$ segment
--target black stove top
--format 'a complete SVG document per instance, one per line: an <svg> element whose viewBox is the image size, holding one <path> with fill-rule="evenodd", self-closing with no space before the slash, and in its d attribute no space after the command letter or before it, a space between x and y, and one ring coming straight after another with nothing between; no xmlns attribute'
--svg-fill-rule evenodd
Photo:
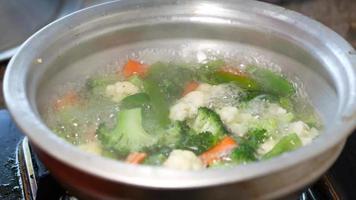
<svg viewBox="0 0 356 200"><path fill-rule="evenodd" d="M30 200L46 200L50 199L57 200L75 200L76 198L68 194L54 179L32 151L27 141L17 128L6 110L0 110L0 188L0 199L7 200L21 199ZM350 136L344 150L339 158L329 171L322 176L317 182L310 186L305 188L299 196L299 200L321 200L356 199L356 192L354 188L356 184L356 134Z"/></svg>

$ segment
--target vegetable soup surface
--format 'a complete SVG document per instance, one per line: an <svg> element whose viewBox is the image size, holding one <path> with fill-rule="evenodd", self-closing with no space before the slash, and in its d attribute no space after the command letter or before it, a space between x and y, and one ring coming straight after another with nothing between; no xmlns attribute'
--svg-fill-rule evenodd
<svg viewBox="0 0 356 200"><path fill-rule="evenodd" d="M307 101L299 100L297 87L283 75L263 66L252 65L234 66L222 59L211 59L196 63L172 62L162 61L147 65L144 60L128 59L124 65L119 67L115 72L98 74L88 78L83 86L78 89L67 90L52 103L45 116L48 126L61 137L85 151L134 164L140 164L160 166L182 170L197 170L206 168L227 167L268 159L287 153L312 142L319 134L321 128L320 121L313 109L306 115L298 110L301 104L308 105Z"/></svg>

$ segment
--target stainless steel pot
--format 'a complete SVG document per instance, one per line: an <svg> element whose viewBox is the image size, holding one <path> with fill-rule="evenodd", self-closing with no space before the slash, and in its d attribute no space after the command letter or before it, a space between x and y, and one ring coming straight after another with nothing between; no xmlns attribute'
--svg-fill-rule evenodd
<svg viewBox="0 0 356 200"><path fill-rule="evenodd" d="M36 151L54 176L76 195L86 198L99 199L131 198L140 199L237 199L262 199L275 198L294 192L315 180L328 169L338 156L350 132L356 127L356 59L355 50L338 35L326 27L297 13L279 7L253 1L237 1L229 0L222 2L206 1L122 0L89 8L54 22L38 32L25 42L9 64L5 77L4 92L7 105L17 124L30 139ZM134 50L152 47L162 47L179 48L182 43L193 49L211 48L227 51L239 50L253 52L258 52L282 66L282 71L290 77L298 77L303 83L312 103L320 114L325 125L323 133L311 144L288 154L265 161L240 166L230 169L217 169L188 172L145 166L135 166L93 155L83 152L53 134L42 121L41 110L51 91L57 86L69 81L80 81L100 67Z"/></svg>

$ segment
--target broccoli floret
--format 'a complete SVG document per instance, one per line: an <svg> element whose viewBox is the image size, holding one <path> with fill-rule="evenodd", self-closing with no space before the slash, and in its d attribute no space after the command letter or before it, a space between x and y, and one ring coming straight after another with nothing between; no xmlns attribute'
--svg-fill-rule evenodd
<svg viewBox="0 0 356 200"><path fill-rule="evenodd" d="M176 121L172 123L164 133L158 142L160 146L168 146L172 148L175 148L181 139L182 136L186 130L186 128L184 122Z"/></svg>
<svg viewBox="0 0 356 200"><path fill-rule="evenodd" d="M106 86L115 82L118 79L114 76L110 76L106 75L107 76L102 76L91 78L86 81L86 87L90 94L98 96L104 96L105 92Z"/></svg>
<svg viewBox="0 0 356 200"><path fill-rule="evenodd" d="M188 150L192 151L197 154L201 154L213 146L221 139L221 135L217 134L215 135L209 132L198 133L189 127L185 121L174 121L161 137L160 139L153 147L157 148L161 147L175 149L181 149Z"/></svg>
<svg viewBox="0 0 356 200"><path fill-rule="evenodd" d="M205 107L199 107L198 110L197 116L193 122L191 127L196 133L208 132L212 133L214 135L226 135L228 132L225 128L221 120L219 115L217 113L210 109Z"/></svg>
<svg viewBox="0 0 356 200"><path fill-rule="evenodd" d="M247 134L247 137L243 138L239 138L239 146L233 150L231 154L230 153L230 157L233 162L240 163L245 163L257 160L256 155L256 151L261 143L265 142L264 141L267 137L266 132L268 132L264 129L252 129L254 130L250 130Z"/></svg>
<svg viewBox="0 0 356 200"><path fill-rule="evenodd" d="M220 139L220 137L209 132L201 132L203 133L195 134L184 134L179 142L178 147L179 149L183 149L192 151L197 154L200 154L206 151L210 148L217 144L217 143Z"/></svg>
<svg viewBox="0 0 356 200"><path fill-rule="evenodd" d="M151 145L156 142L156 138L150 135L143 129L142 124L142 117L141 108L136 108L132 109L122 110L117 113L117 123L115 127L111 130L104 124L100 125L97 131L99 138L104 146L111 150L115 151L124 155L130 152L135 151L139 151L143 148Z"/></svg>
<svg viewBox="0 0 356 200"><path fill-rule="evenodd" d="M164 161L168 158L169 154L173 149L169 147L165 146L157 146L155 145L150 148L146 149L145 151L148 155L147 159L146 157L143 164L160 166L161 165L162 165Z"/></svg>
<svg viewBox="0 0 356 200"><path fill-rule="evenodd" d="M204 152L213 146L221 139L221 135L219 134L215 134L215 135L210 132L204 132L198 133L189 127L185 121L181 122L182 121L176 121L172 127L171 125L171 127L163 138L165 139L165 144L173 148L178 149L183 149L192 151L197 154L200 154Z"/></svg>

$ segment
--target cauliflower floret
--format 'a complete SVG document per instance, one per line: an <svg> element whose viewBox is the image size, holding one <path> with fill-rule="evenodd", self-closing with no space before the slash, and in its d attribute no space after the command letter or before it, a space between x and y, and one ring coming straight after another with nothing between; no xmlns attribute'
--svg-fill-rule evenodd
<svg viewBox="0 0 356 200"><path fill-rule="evenodd" d="M124 98L131 95L135 94L139 92L139 88L130 82L126 81L121 82L119 81L114 84L108 85L105 92L107 94L105 95L109 97L115 102L119 102Z"/></svg>
<svg viewBox="0 0 356 200"><path fill-rule="evenodd" d="M263 155L270 151L275 146L278 141L279 140L277 140L270 138L260 145L257 151L257 152L259 155Z"/></svg>
<svg viewBox="0 0 356 200"><path fill-rule="evenodd" d="M209 92L210 92L210 91L212 87L212 85L206 83L203 83L199 84L199 85L196 89L196 91Z"/></svg>
<svg viewBox="0 0 356 200"><path fill-rule="evenodd" d="M227 128L233 133L241 137L245 135L248 131L249 128L248 127L246 124L234 123L229 123L231 124L227 124Z"/></svg>
<svg viewBox="0 0 356 200"><path fill-rule="evenodd" d="M278 115L283 115L287 113L287 111L285 109L274 103L270 103L267 109L267 112L271 114Z"/></svg>
<svg viewBox="0 0 356 200"><path fill-rule="evenodd" d="M230 123L235 120L237 113L238 115L238 109L236 107L228 106L226 107L224 107L218 110L217 111L217 112L220 116L221 120L225 123Z"/></svg>
<svg viewBox="0 0 356 200"><path fill-rule="evenodd" d="M247 132L248 128L248 127L236 122L238 118L239 114L239 110L235 107L229 106L217 110L217 112L229 131L240 136L242 136Z"/></svg>
<svg viewBox="0 0 356 200"><path fill-rule="evenodd" d="M299 136L302 141L303 145L309 144L312 140L314 137L318 135L318 131L314 128L309 128L309 126L303 122L302 121L298 121L296 122L290 123L288 127L289 132L294 133L295 133Z"/></svg>
<svg viewBox="0 0 356 200"><path fill-rule="evenodd" d="M198 170L204 168L204 164L203 163L193 152L186 150L182 150L176 149L171 152L168 158L163 164L163 166L170 168L181 170Z"/></svg>
<svg viewBox="0 0 356 200"><path fill-rule="evenodd" d="M197 113L199 107L207 106L206 105L206 97L204 93L200 91L194 91L189 93L181 99L174 105L170 108L170 113L169 118L172 120L177 120L182 121L187 118L191 118L195 116Z"/></svg>

